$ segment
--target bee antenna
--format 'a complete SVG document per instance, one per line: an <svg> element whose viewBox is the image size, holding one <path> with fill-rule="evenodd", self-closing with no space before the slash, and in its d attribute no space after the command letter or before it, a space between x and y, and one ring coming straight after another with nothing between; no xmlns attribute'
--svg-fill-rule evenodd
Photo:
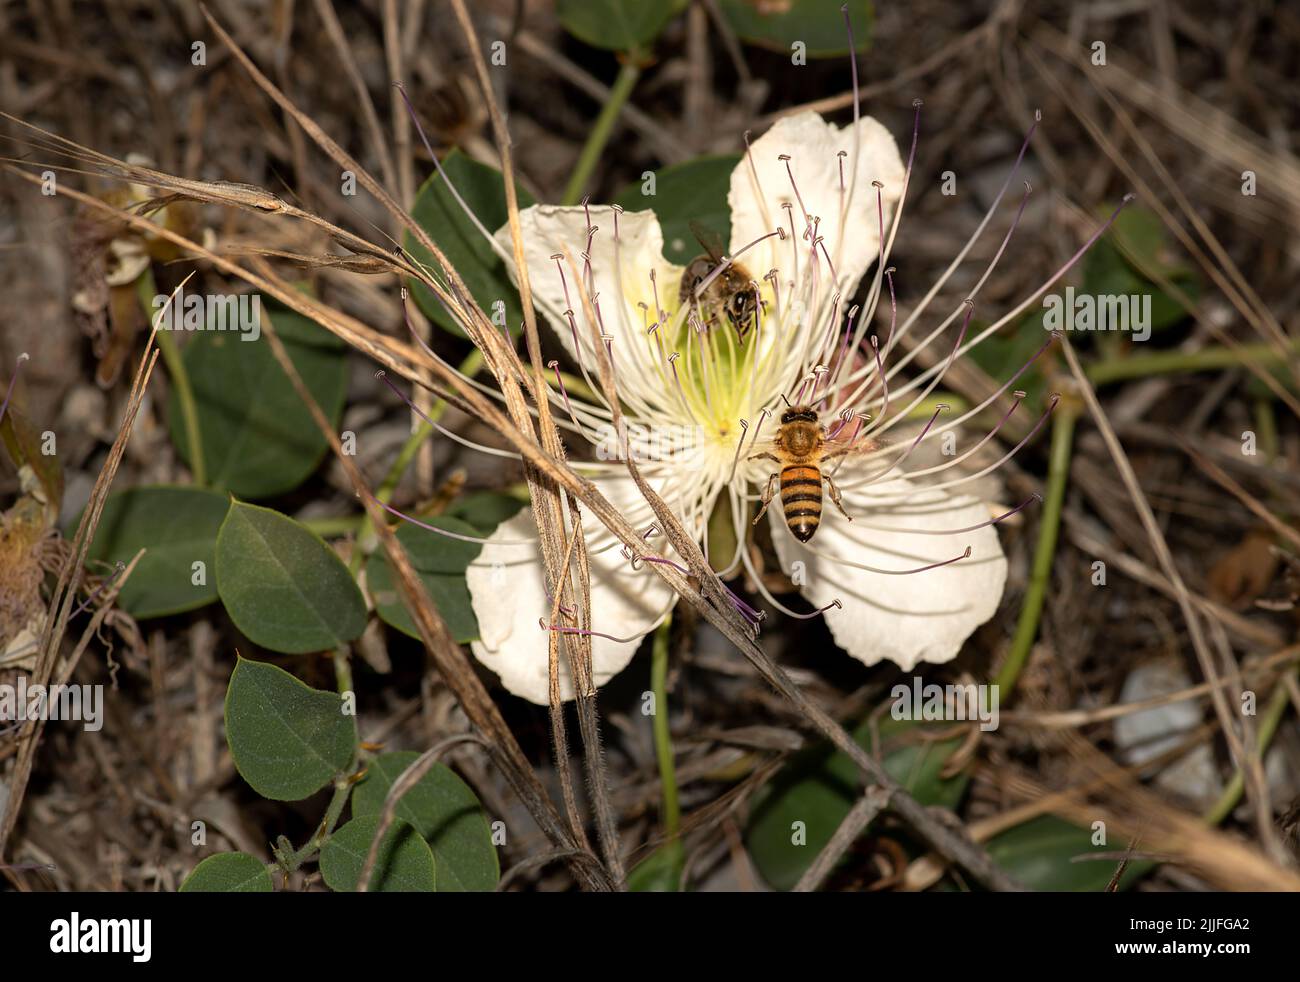
<svg viewBox="0 0 1300 982"><path fill-rule="evenodd" d="M783 392L781 394L781 399L785 402L786 406L792 408L790 403L788 399Z"/></svg>

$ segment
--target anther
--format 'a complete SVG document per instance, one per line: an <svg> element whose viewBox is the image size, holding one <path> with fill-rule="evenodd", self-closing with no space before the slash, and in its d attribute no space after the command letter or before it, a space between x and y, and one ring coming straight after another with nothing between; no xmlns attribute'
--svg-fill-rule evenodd
<svg viewBox="0 0 1300 982"><path fill-rule="evenodd" d="M842 609L841 601L838 598L810 613L803 614L790 611L787 612L788 616L806 620L815 618L822 615L831 608Z"/></svg>

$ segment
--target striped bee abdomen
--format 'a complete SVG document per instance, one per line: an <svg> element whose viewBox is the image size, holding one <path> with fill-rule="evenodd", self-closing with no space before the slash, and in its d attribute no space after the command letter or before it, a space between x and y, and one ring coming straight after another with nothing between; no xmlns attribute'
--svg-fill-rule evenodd
<svg viewBox="0 0 1300 982"><path fill-rule="evenodd" d="M822 507L822 476L816 465L789 465L780 471L780 490L784 516L791 532L800 542L809 542L819 526Z"/></svg>

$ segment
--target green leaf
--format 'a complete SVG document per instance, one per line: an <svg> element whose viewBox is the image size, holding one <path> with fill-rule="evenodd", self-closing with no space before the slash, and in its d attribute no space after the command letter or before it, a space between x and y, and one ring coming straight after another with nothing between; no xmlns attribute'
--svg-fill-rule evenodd
<svg viewBox="0 0 1300 982"><path fill-rule="evenodd" d="M1093 846L1091 831L1051 815L1043 815L996 835L985 844L989 855L1008 873L1031 890L1097 892L1105 891L1118 866L1118 861L1082 858L1092 853L1114 853L1114 846ZM1154 864L1145 861L1131 863L1121 880L1120 887L1125 888L1153 868Z"/></svg>
<svg viewBox="0 0 1300 982"><path fill-rule="evenodd" d="M252 341L252 333L206 330L187 338L181 357L190 377L197 407L200 434L210 485L249 499L273 496L293 489L317 469L329 446L275 358L265 334ZM343 409L348 371L345 345L326 330L290 310L263 304L261 318L270 318L302 380L331 421L337 422ZM178 395L173 386L168 408L171 439L186 462L192 459Z"/></svg>
<svg viewBox="0 0 1300 982"><path fill-rule="evenodd" d="M397 803L395 816L408 822L429 845L436 859L439 889L443 891L492 891L499 880L499 861L486 817L475 794L452 770L436 763ZM394 782L420 755L409 750L382 754L372 762L353 793L352 806L354 816L378 815Z"/></svg>
<svg viewBox="0 0 1300 982"><path fill-rule="evenodd" d="M204 892L257 893L274 891L273 880L265 865L254 857L243 852L231 852L213 855L201 861L180 886L180 892Z"/></svg>
<svg viewBox="0 0 1300 982"><path fill-rule="evenodd" d="M523 317L516 287L510 282L504 263L449 190L441 174L435 171L419 189L411 214L460 275L477 303L491 317L496 318L495 302L503 301L506 327L517 334ZM442 171L489 235L506 224L507 216L503 176L496 169L472 160L456 149L441 162ZM413 292L418 305L427 317L444 329L460 336L466 336L438 300L424 285L416 281ZM444 273L432 254L406 231L402 247L419 262L430 265L435 276L442 279ZM519 206L522 210L535 202L531 194L516 185Z"/></svg>
<svg viewBox="0 0 1300 982"><path fill-rule="evenodd" d="M1186 319L1189 315L1184 307L1131 264L1109 238L1104 238L1093 246L1085 259L1083 292L1095 295L1138 296L1151 294L1151 330L1156 331L1169 327ZM1175 286L1195 303L1201 292L1201 283L1193 271L1179 267L1165 267L1163 263L1153 260L1155 267L1162 270ZM1078 334L1072 336L1072 340L1077 340Z"/></svg>
<svg viewBox="0 0 1300 982"><path fill-rule="evenodd" d="M1108 238L1118 239L1143 262L1162 270L1166 269L1166 258L1163 254L1167 240L1166 230L1159 216L1150 209L1130 206L1117 216L1109 231ZM1112 209L1106 209L1103 216L1108 216Z"/></svg>
<svg viewBox="0 0 1300 982"><path fill-rule="evenodd" d="M363 597L341 560L317 535L291 519L267 508L234 502L222 524L216 543L216 576L218 593L236 626L255 644L284 653L301 653L333 649L360 636L365 627L366 611Z"/></svg>
<svg viewBox="0 0 1300 982"><path fill-rule="evenodd" d="M677 892L681 890L681 880L685 859L684 851L680 840L674 840L664 844L630 870L627 876L627 889L632 892Z"/></svg>
<svg viewBox="0 0 1300 982"><path fill-rule="evenodd" d="M635 182L618 193L613 201L629 211L654 210L663 231L663 255L671 262L682 266L704 251L690 227L692 220L719 236L725 247L730 247L731 218L728 197L731 173L744 157L736 153L702 157L661 169L655 173L654 195L642 194L646 181Z"/></svg>
<svg viewBox="0 0 1300 982"><path fill-rule="evenodd" d="M291 802L305 798L322 788L351 764L357 740L355 718L344 713L341 695L311 688L275 665L239 658L230 681L225 704L226 736L236 768L248 784L264 798Z"/></svg>
<svg viewBox="0 0 1300 982"><path fill-rule="evenodd" d="M88 559L128 563L142 547L147 550L120 591L119 606L138 619L157 617L195 609L216 600L215 549L217 535L231 502L224 494L186 486L149 486L115 493L107 497L95 535L88 552ZM196 572L192 564L202 562L202 583L195 584Z"/></svg>
<svg viewBox="0 0 1300 982"><path fill-rule="evenodd" d="M745 41L790 55L794 42L804 42L809 58L839 57L849 53L849 42L841 9L845 0L801 0L784 3L757 3L753 0L718 0L721 12L734 31ZM860 52L869 49L873 31L873 8L869 0L851 0L848 4L855 48Z"/></svg>
<svg viewBox="0 0 1300 982"><path fill-rule="evenodd" d="M424 588L459 644L479 639L478 628L465 577L465 569L481 550L480 544L462 542L407 523L398 528L397 538L406 550ZM413 638L419 638L418 630L405 606L386 552L376 550L366 562L366 581L380 618L386 623ZM420 518L424 523L465 535L479 536L478 530L460 521L443 517Z"/></svg>
<svg viewBox="0 0 1300 982"><path fill-rule="evenodd" d="M434 892L437 888L435 856L413 826L395 818L380 847L368 887L371 892ZM378 829L379 815L368 815L354 819L340 828L329 838L321 849L319 866L325 883L336 892L352 892L356 890L368 851Z"/></svg>
<svg viewBox="0 0 1300 982"><path fill-rule="evenodd" d="M790 890L836 830L863 791L857 766L846 754L823 746L801 752L775 777L756 802L747 831L747 846L763 878L776 889ZM879 722L879 736L885 769L922 804L954 808L964 793L969 778L964 772L946 780L939 775L944 762L962 741L956 738L939 742L919 740L925 724L887 719ZM873 752L869 724L863 722L854 733L854 739L869 752ZM802 823L803 845L795 842L797 823Z"/></svg>
<svg viewBox="0 0 1300 982"><path fill-rule="evenodd" d="M558 0L556 12L561 23L567 31L592 46L623 52L648 48L670 19L686 5L680 0Z"/></svg>
<svg viewBox="0 0 1300 982"><path fill-rule="evenodd" d="M526 502L506 493L486 491L473 493L457 499L449 505L445 512L445 516L466 522L476 529L480 537L486 537L500 524L512 517L526 506Z"/></svg>

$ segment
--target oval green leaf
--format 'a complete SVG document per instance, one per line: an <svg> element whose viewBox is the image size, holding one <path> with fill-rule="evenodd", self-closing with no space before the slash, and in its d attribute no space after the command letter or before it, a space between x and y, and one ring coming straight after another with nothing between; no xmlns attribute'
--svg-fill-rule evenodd
<svg viewBox="0 0 1300 982"><path fill-rule="evenodd" d="M653 186L647 179L630 185L615 195L614 202L629 211L654 210L663 232L663 256L671 262L683 266L705 250L690 228L691 221L718 235L725 246L730 241L731 219L728 198L731 174L743 158L739 153L701 157L656 171ZM652 185L654 195L644 193Z"/></svg>
<svg viewBox="0 0 1300 982"><path fill-rule="evenodd" d="M436 866L434 854L412 825L395 818L380 847L368 887L371 892L433 892L437 890ZM335 892L351 892L356 890L368 851L378 829L379 815L368 815L353 819L335 832L320 850L320 869L325 883Z"/></svg>
<svg viewBox="0 0 1300 982"><path fill-rule="evenodd" d="M397 538L406 550L423 586L457 642L463 643L478 639L478 628L465 578L465 569L481 550L481 545L459 541L405 522L397 531ZM370 556L366 564L366 581L380 618L396 629L414 638L420 637L417 628L405 606L386 552L379 550ZM464 535L479 536L481 532L464 522L444 517L420 518L424 523Z"/></svg>
<svg viewBox="0 0 1300 982"><path fill-rule="evenodd" d="M429 845L436 859L439 889L444 892L459 891L492 891L499 880L499 861L486 817L475 794L461 778L444 765L436 763L397 803L395 815L410 824ZM364 777L357 785L352 798L353 815L378 815L393 783L420 755L409 750L382 754L371 762Z"/></svg>
<svg viewBox="0 0 1300 982"><path fill-rule="evenodd" d="M230 504L228 496L194 487L170 486L137 487L108 496L87 558L110 563L129 563L141 548L147 549L119 593L119 606L138 619L157 617L195 609L216 600L215 547L217 536Z"/></svg>
<svg viewBox="0 0 1300 982"><path fill-rule="evenodd" d="M804 0L781 4L759 4L751 0L718 0L721 12L734 31L745 41L793 56L795 43L802 42L807 57L816 58L846 56L850 48L842 10L845 0ZM851 0L848 5L856 50L860 52L869 48L872 36L873 8L869 0Z"/></svg>
<svg viewBox="0 0 1300 982"><path fill-rule="evenodd" d="M670 19L686 5L682 0L559 0L556 9L557 16L566 30L588 44L605 49L624 52L648 48Z"/></svg>
<svg viewBox="0 0 1300 982"><path fill-rule="evenodd" d="M1116 859L1091 859L1088 854L1102 853L1112 854L1121 850L1112 845L1093 845L1091 831L1051 815L1042 815L993 837L986 845L990 857L1018 882L1034 891L1056 891L1101 892L1106 890L1119 865ZM1118 885L1125 890L1155 866L1149 861L1131 862Z"/></svg>
<svg viewBox="0 0 1300 982"><path fill-rule="evenodd" d="M247 783L264 798L294 802L317 792L351 764L357 740L354 716L344 714L341 695L311 688L277 666L240 658L232 675L225 703L226 736L237 770Z"/></svg>
<svg viewBox="0 0 1300 982"><path fill-rule="evenodd" d="M257 893L274 891L273 880L265 865L252 856L240 851L213 855L201 861L180 886L180 892L206 892Z"/></svg>
<svg viewBox="0 0 1300 982"><path fill-rule="evenodd" d="M182 357L193 388L209 485L248 498L268 497L294 489L318 467L329 445L273 354L267 336L251 332L205 330L192 335L184 345ZM262 320L271 319L292 361L312 395L333 423L339 419L344 403L348 371L345 345L322 327L289 310L262 304ZM188 464L192 460L178 394L173 386L168 409L172 441Z"/></svg>
<svg viewBox="0 0 1300 982"><path fill-rule="evenodd" d="M504 304L505 326L518 333L523 316L516 289L510 281L503 261L448 189L442 174L435 171L419 189L411 214L459 273L478 305L496 322L498 301ZM508 222L502 173L455 150L441 162L442 171L486 231L491 235ZM415 282L414 293L417 303L427 317L444 329L463 337L464 333L425 285ZM403 248L419 262L429 265L439 277L443 272L431 253L407 231L403 238ZM516 185L519 206L522 210L535 202L532 196Z"/></svg>
<svg viewBox="0 0 1300 982"><path fill-rule="evenodd" d="M848 755L822 746L801 752L776 777L756 801L747 831L747 847L764 879L776 889L791 890L863 792L859 770ZM938 742L919 740L920 723L887 719L879 723L879 738L885 769L922 804L954 808L963 795L969 778L964 772L946 780L939 774L946 760L962 741L955 739ZM869 726L865 721L854 733L854 739L870 753L872 748ZM796 829L802 829L802 838L796 837Z"/></svg>
<svg viewBox="0 0 1300 982"><path fill-rule="evenodd" d="M364 599L345 566L322 539L292 519L266 508L235 502L230 507L216 541L216 579L219 596L237 627L254 643L278 652L295 653L329 650L360 636L365 626L366 612Z"/></svg>

